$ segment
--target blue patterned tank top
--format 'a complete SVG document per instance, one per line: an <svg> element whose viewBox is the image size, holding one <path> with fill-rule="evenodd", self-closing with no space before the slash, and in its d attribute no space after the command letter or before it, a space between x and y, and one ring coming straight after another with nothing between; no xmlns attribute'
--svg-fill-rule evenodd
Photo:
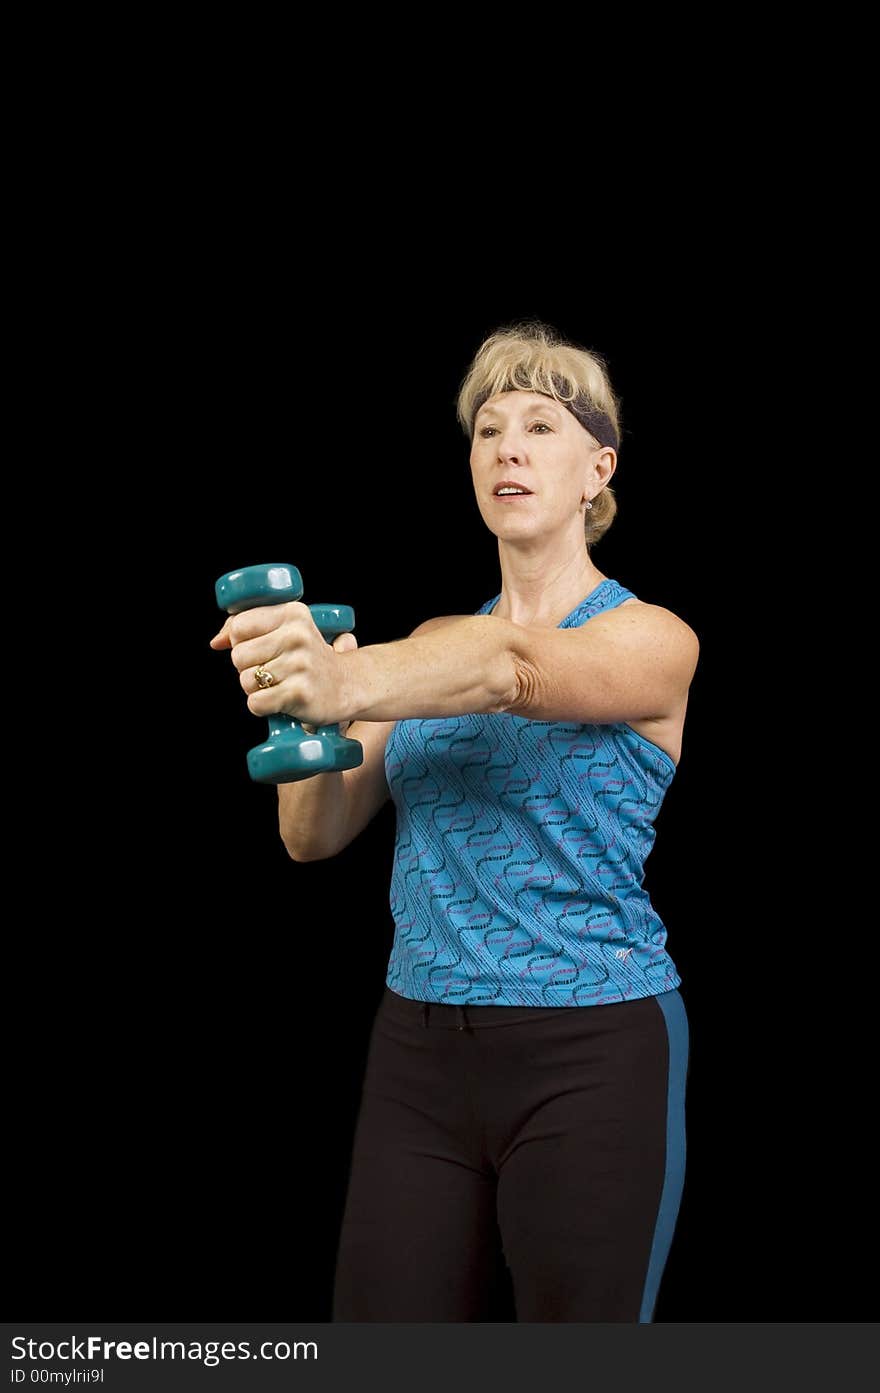
<svg viewBox="0 0 880 1393"><path fill-rule="evenodd" d="M654 821L676 770L671 756L625 723L593 724L536 721L507 713L396 721L385 747L386 777L398 817L389 899L395 927L385 984L404 998L459 1004L561 1006L599 1005L660 994L680 985L681 979L666 949L666 929L643 887L644 863L655 841ZM634 595L610 577L602 581L557 627L577 627ZM500 594L475 613L489 613Z"/></svg>

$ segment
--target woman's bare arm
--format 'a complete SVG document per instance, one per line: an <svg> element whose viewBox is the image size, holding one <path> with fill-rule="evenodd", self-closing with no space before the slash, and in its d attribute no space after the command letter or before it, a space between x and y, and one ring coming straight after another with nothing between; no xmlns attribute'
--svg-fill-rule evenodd
<svg viewBox="0 0 880 1393"><path fill-rule="evenodd" d="M385 773L385 749L395 721L356 721L340 723L340 732L362 743L364 751L363 763L354 769L324 773L291 783L278 785L279 827L281 838L291 858L296 861L322 860L338 855L366 827L390 796ZM429 619L417 627L411 636L428 631L447 622L450 615Z"/></svg>
<svg viewBox="0 0 880 1393"><path fill-rule="evenodd" d="M337 855L360 833L390 796L385 774L384 759L387 739L395 722L357 722L339 724L341 733L360 741L364 750L363 764L354 769L321 773L296 782L278 785L280 836L291 858L296 861L322 860Z"/></svg>

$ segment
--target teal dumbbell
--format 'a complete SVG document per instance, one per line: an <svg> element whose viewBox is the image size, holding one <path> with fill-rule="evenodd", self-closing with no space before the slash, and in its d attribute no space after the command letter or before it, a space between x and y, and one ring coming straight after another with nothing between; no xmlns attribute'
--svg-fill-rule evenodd
<svg viewBox="0 0 880 1393"><path fill-rule="evenodd" d="M246 758L250 775L255 782L275 784L297 781L321 773L359 767L363 762L363 748L360 742L341 736L338 724L321 725L313 735L305 730L300 721L283 713L269 716L269 730L266 742L250 750ZM230 615L259 606L300 600L303 593L302 575L294 565L280 563L253 566L227 573L216 580L215 591L218 606ZM353 631L355 624L354 610L348 605L314 604L309 606L314 623L324 638L331 643L337 635Z"/></svg>

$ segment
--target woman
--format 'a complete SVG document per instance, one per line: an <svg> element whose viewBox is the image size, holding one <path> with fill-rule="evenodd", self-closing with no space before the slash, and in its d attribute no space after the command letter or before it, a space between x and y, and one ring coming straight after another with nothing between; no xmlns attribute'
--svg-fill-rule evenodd
<svg viewBox="0 0 880 1393"><path fill-rule="evenodd" d="M395 937L370 1042L336 1266L333 1321L479 1321L487 1318L497 1242L510 1271L517 1321L650 1322L679 1210L684 1174L688 1028L678 972L665 947L666 930L641 884L656 817L679 760L686 703L700 648L694 630L668 610L643 601L594 566L589 549L605 534L617 511L610 485L619 447L619 406L601 358L534 320L499 329L479 349L458 392L457 415L471 443L470 466L480 515L498 540L502 590L471 615L432 618L403 640L358 649L352 634L326 645L302 603L259 608L230 618L212 644L228 646L255 715L284 710L308 723L339 721L365 746L362 767L279 786L280 831L293 860L324 859L346 847L391 796L399 817L390 891Z"/></svg>

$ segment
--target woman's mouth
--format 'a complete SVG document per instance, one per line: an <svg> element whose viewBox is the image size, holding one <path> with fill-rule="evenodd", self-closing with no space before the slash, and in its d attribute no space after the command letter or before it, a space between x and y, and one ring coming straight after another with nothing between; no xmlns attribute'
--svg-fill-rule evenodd
<svg viewBox="0 0 880 1393"><path fill-rule="evenodd" d="M502 501L507 501L514 498L519 498L532 496L532 493L523 486L518 485L513 481L502 481L494 487L492 497Z"/></svg>

